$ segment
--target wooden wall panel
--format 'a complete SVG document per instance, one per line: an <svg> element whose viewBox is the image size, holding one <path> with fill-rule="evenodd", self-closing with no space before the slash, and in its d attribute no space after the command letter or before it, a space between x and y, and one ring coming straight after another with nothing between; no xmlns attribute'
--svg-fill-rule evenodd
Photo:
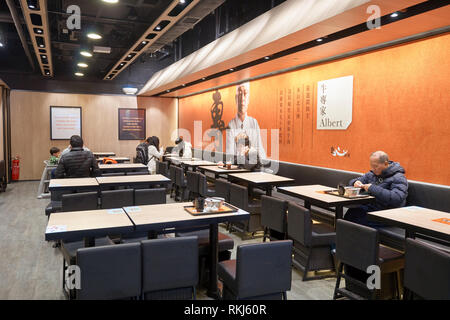
<svg viewBox="0 0 450 320"><path fill-rule="evenodd" d="M62 150L68 146L69 140L50 140L50 106L82 106L82 133L85 144L92 151L113 151L119 156L124 156L132 158L135 154L135 148L140 141L136 140L118 140L118 108L137 108L136 97L132 97L116 95L94 95L72 94L20 91L11 91L11 134L12 156L17 155L21 156L20 180L27 180L40 179L43 168L43 160L50 158L49 149L54 145Z"/></svg>
<svg viewBox="0 0 450 320"><path fill-rule="evenodd" d="M146 129L147 137L152 136L158 136L160 140L160 144L165 147L174 145L174 142L171 138L171 133L177 130L177 99L173 98L140 97L137 97L138 108L146 109L146 116L147 120Z"/></svg>
<svg viewBox="0 0 450 320"><path fill-rule="evenodd" d="M284 161L362 172L369 171L369 154L376 150L385 150L393 160L398 161L404 166L409 179L441 184L450 185L450 172L448 165L450 154L450 92L447 87L450 80L450 34L445 34L320 65L251 82L250 104L248 110L248 115L257 119L262 130L277 128L277 107L280 90L295 90L300 89L304 98L305 87L309 85L312 89L311 117L306 119L305 98L301 104L303 120L294 129L296 138L293 145L281 144L279 158ZM354 75L353 122L346 131L316 129L317 103L317 82L350 75ZM212 125L210 109L213 102L213 92L208 92L179 100L179 127L189 129L192 135L194 121L199 120L203 121L203 132ZM223 119L226 125L236 113L235 97L235 87L228 87L219 90L224 106ZM331 152L331 147L344 149L349 151L348 157L334 157ZM268 156L271 149L269 145L266 149Z"/></svg>

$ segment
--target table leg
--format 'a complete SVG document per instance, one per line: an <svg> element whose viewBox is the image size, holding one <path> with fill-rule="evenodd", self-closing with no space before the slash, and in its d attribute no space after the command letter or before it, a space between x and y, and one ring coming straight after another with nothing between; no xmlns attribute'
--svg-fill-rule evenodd
<svg viewBox="0 0 450 320"><path fill-rule="evenodd" d="M266 186L266 195L268 196L272 196L272 186L268 186L267 188Z"/></svg>
<svg viewBox="0 0 450 320"><path fill-rule="evenodd" d="M85 237L84 240L84 246L87 247L94 247L95 245L95 238L93 237Z"/></svg>
<svg viewBox="0 0 450 320"><path fill-rule="evenodd" d="M309 210L311 209L311 203L306 200L304 202L304 207Z"/></svg>
<svg viewBox="0 0 450 320"><path fill-rule="evenodd" d="M210 276L207 294L210 297L217 299L219 298L218 293L217 281L218 281L217 271L218 261L218 224L211 224L210 227L209 241L210 243Z"/></svg>
<svg viewBox="0 0 450 320"><path fill-rule="evenodd" d="M343 219L343 207L341 206L336 206L335 215L335 220L339 219Z"/></svg>

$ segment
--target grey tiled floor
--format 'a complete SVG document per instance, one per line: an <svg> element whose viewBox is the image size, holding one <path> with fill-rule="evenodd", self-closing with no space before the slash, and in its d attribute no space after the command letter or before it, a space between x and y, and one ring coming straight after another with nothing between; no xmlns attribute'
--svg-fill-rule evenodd
<svg viewBox="0 0 450 320"><path fill-rule="evenodd" d="M61 289L62 273L62 257L58 249L52 248L52 243L48 243L43 239L47 221L44 210L49 201L48 199L36 199L39 182L18 182L9 184L5 193L0 193L0 299L65 299ZM287 295L289 300L324 299L332 299L335 282L335 278L302 282L302 273L293 268L292 275L292 288ZM244 240L236 233L230 234L235 242L235 248L241 243L262 242L262 237L250 240ZM208 299L205 294L205 289L199 287L198 294L198 299ZM233 249L232 258L235 258L236 250ZM224 229L220 228L221 232L228 234ZM174 201L168 197L168 201Z"/></svg>

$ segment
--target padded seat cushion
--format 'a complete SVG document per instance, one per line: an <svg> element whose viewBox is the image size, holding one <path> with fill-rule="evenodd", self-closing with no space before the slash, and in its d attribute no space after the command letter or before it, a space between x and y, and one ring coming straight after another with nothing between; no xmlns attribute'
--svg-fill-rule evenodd
<svg viewBox="0 0 450 320"><path fill-rule="evenodd" d="M199 256L209 255L209 229L204 229L206 230L201 230L192 232L188 232L176 233L176 237L197 236L198 240L199 248ZM218 252L224 252L222 251L232 250L234 247L234 240L230 237L220 232L218 234Z"/></svg>
<svg viewBox="0 0 450 320"><path fill-rule="evenodd" d="M330 245L334 244L336 240L336 236L335 232L333 228L325 224L319 223L315 223L313 224L312 225L312 234L311 239L313 247L314 246L321 246Z"/></svg>
<svg viewBox="0 0 450 320"><path fill-rule="evenodd" d="M229 288L235 293L237 292L236 281L236 260L225 260L227 261L223 261L218 264L218 277L225 283L226 283L228 288Z"/></svg>
<svg viewBox="0 0 450 320"><path fill-rule="evenodd" d="M379 258L380 264L384 262L393 261L391 260L399 259L404 257L404 254L402 253L387 247L383 246L379 246Z"/></svg>

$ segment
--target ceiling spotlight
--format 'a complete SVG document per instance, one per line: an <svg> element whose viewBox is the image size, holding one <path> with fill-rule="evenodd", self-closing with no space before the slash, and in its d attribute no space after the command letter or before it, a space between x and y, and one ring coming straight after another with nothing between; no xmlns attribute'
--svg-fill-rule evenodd
<svg viewBox="0 0 450 320"><path fill-rule="evenodd" d="M88 38L96 40L101 39L102 37L101 35L94 32L90 32L92 33L88 33L87 36Z"/></svg>
<svg viewBox="0 0 450 320"><path fill-rule="evenodd" d="M39 47L44 48L44 45L42 44L40 44Z"/></svg>
<svg viewBox="0 0 450 320"><path fill-rule="evenodd" d="M138 90L138 88L132 87L125 87L121 89L123 90L123 92L128 95L132 95L136 93Z"/></svg>
<svg viewBox="0 0 450 320"><path fill-rule="evenodd" d="M202 80L205 80L207 78L203 77Z"/></svg>
<svg viewBox="0 0 450 320"><path fill-rule="evenodd" d="M185 0L180 0L180 3L183 4L185 3Z"/></svg>
<svg viewBox="0 0 450 320"><path fill-rule="evenodd" d="M315 41L319 42L322 42L323 40L323 38L320 38Z"/></svg>
<svg viewBox="0 0 450 320"><path fill-rule="evenodd" d="M269 60L270 58L271 57L268 56L264 57L265 60Z"/></svg>
<svg viewBox="0 0 450 320"><path fill-rule="evenodd" d="M79 63L76 65L83 68L87 68L88 66L88 64L80 62L81 63Z"/></svg>
<svg viewBox="0 0 450 320"><path fill-rule="evenodd" d="M229 71L234 71L234 69L232 68L230 68Z"/></svg>
<svg viewBox="0 0 450 320"><path fill-rule="evenodd" d="M92 53L86 50L84 50L80 52L80 54L86 57L92 57Z"/></svg>
<svg viewBox="0 0 450 320"><path fill-rule="evenodd" d="M51 73L49 71L45 71L45 74L48 75Z"/></svg>
<svg viewBox="0 0 450 320"><path fill-rule="evenodd" d="M143 41L142 44L144 44L144 45L148 43L145 41Z"/></svg>
<svg viewBox="0 0 450 320"><path fill-rule="evenodd" d="M80 72L76 72L75 75L79 77L84 76L84 74Z"/></svg>
<svg viewBox="0 0 450 320"><path fill-rule="evenodd" d="M158 25L156 28L156 30L161 30L161 27Z"/></svg>
<svg viewBox="0 0 450 320"><path fill-rule="evenodd" d="M390 15L392 16L390 17L395 18L399 16L400 15L396 12Z"/></svg>
<svg viewBox="0 0 450 320"><path fill-rule="evenodd" d="M0 43L0 47L4 47L4 45L1 41Z"/></svg>
<svg viewBox="0 0 450 320"><path fill-rule="evenodd" d="M182 84L183 87L187 86L185 85L187 84Z"/></svg>
<svg viewBox="0 0 450 320"><path fill-rule="evenodd" d="M110 3L118 3L118 0L102 0L103 2Z"/></svg>

